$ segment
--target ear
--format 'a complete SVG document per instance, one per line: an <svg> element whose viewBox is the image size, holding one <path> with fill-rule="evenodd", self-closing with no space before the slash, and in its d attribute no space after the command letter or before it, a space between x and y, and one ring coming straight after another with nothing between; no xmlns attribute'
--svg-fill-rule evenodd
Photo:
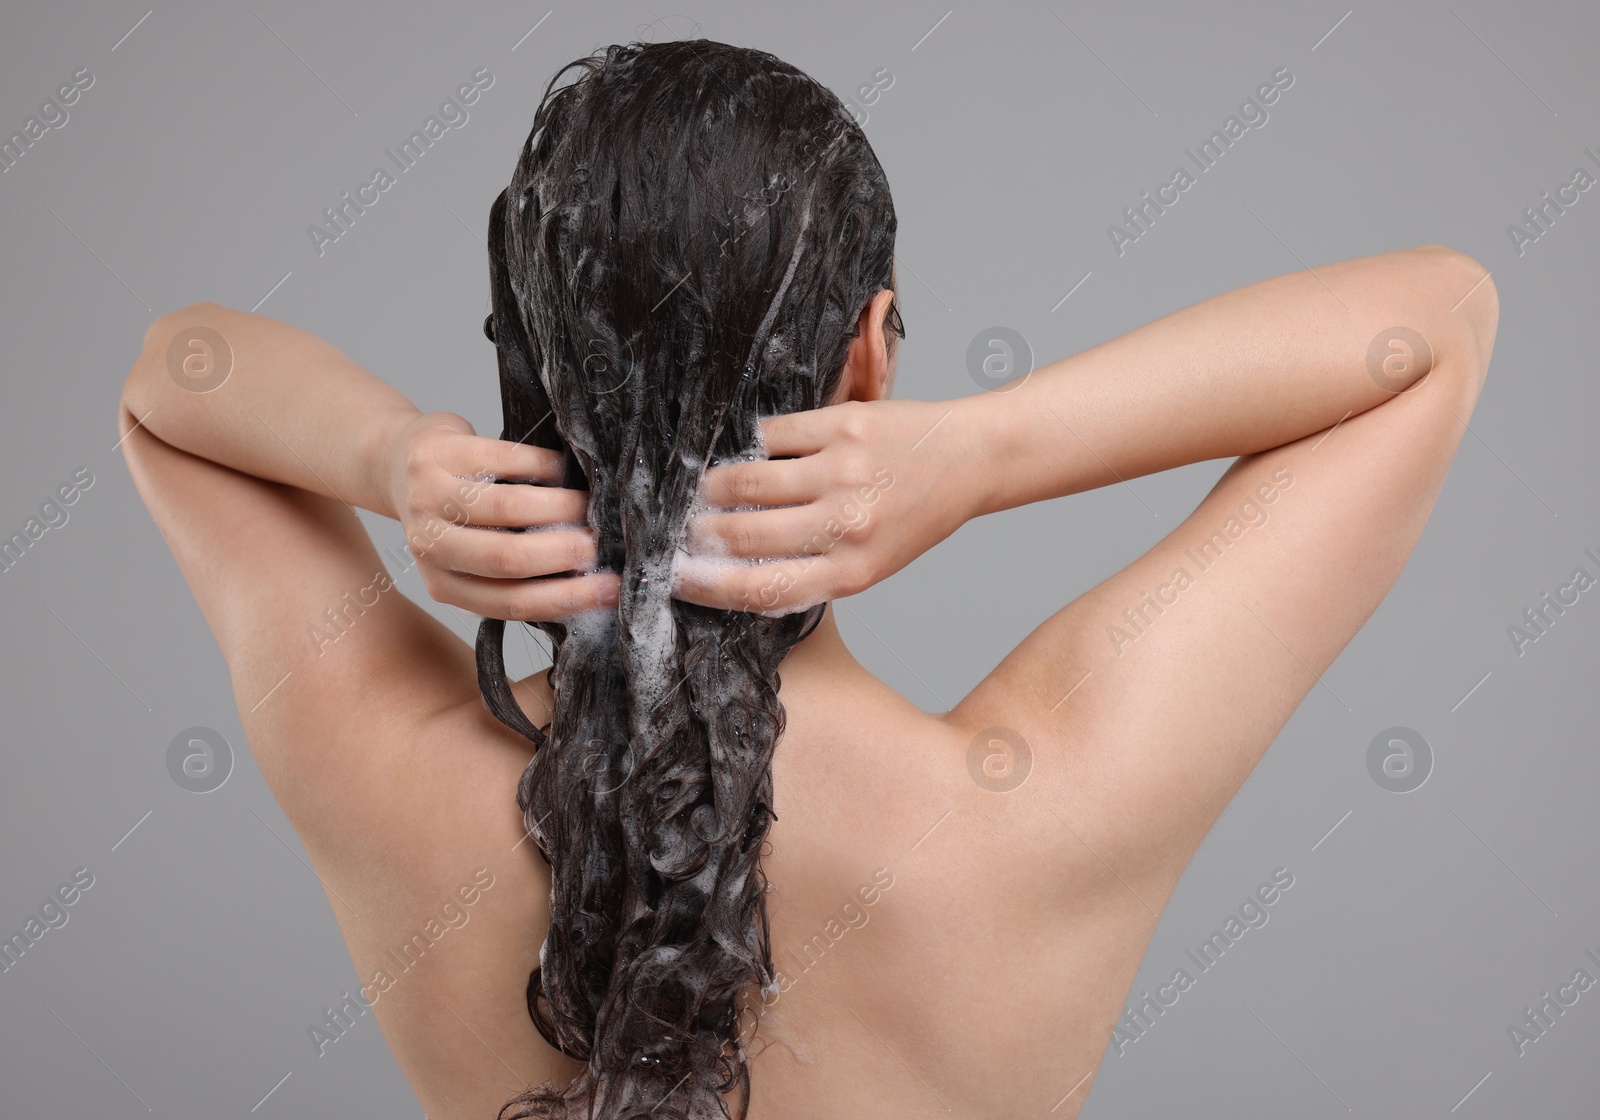
<svg viewBox="0 0 1600 1120"><path fill-rule="evenodd" d="M885 322L895 294L892 289L884 289L877 292L859 314L857 335L849 344L835 403L850 401L870 401L887 399L892 393L896 354L886 337Z"/></svg>

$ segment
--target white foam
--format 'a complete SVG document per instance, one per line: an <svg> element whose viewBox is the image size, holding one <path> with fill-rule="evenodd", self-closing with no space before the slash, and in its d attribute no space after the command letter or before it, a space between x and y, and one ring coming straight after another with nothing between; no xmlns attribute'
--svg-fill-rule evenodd
<svg viewBox="0 0 1600 1120"><path fill-rule="evenodd" d="M714 581L731 571L815 558L793 556L766 558L745 558L728 555L721 541L708 541L706 548L699 550L682 549L675 555L672 567L672 585L674 593L680 591L686 578L700 583ZM826 600L826 596L814 595L783 602L773 609L748 611L763 617L778 618L804 611ZM781 599L788 591L778 591Z"/></svg>
<svg viewBox="0 0 1600 1120"><path fill-rule="evenodd" d="M708 501L703 481L690 511L684 541L673 557L670 575L673 592L681 590L685 576L702 582L714 580L730 571L808 558L803 556L741 557L732 555L722 538L709 535L690 536L689 531L698 519L710 513L747 512L776 507L742 504L730 507L713 505ZM717 466L740 462L764 461L770 458L764 437L758 424L754 447L738 455L718 461ZM778 618L805 610L825 600L818 595L805 600L782 604L778 609L750 611L763 617Z"/></svg>
<svg viewBox="0 0 1600 1120"><path fill-rule="evenodd" d="M633 736L649 741L644 728L649 716L680 682L675 671L677 635L672 606L671 558L644 558L637 560L639 578L637 591L628 606L624 650L629 680L637 702L631 715ZM624 501L634 509L647 510L659 505L659 485L654 473L640 460L629 474Z"/></svg>
<svg viewBox="0 0 1600 1120"><path fill-rule="evenodd" d="M586 608L559 619L568 629L570 635L585 639L585 645L590 641L599 642L604 640L615 631L618 623L617 612L614 605Z"/></svg>

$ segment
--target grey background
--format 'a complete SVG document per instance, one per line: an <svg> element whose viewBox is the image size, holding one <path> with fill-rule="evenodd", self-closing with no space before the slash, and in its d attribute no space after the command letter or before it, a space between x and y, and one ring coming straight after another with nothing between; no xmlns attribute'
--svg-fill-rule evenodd
<svg viewBox="0 0 1600 1120"><path fill-rule="evenodd" d="M1432 241L1463 249L1492 269L1503 307L1492 375L1426 534L1395 590L1306 701L1196 857L1164 916L1133 992L1162 983L1276 866L1292 870L1295 886L1139 1040L1104 1061L1084 1116L1593 1116L1599 1080L1600 989L1591 990L1519 1058L1506 1029L1600 950L1595 804L1600 591L1591 591L1519 658L1505 629L1600 547L1591 438L1597 404L1594 314L1600 192L1589 192L1519 257L1506 228L1600 149L1600 13L1577 3L1346 6L1342 4L970 4L644 5L177 3L137 3L9 4L0 18L0 131L10 134L80 66L96 75L67 122L2 176L0 528L7 536L80 467L96 482L1 581L6 744L0 756L0 933L17 928L76 867L89 867L96 885L0 982L0 1116L243 1116L274 1117L421 1113L370 1018L317 1058L305 1032L356 978L319 885L249 756L216 646L114 450L116 395L152 315L204 298L261 310L325 336L426 408L460 410L484 432L499 429L481 230L555 68L610 41L697 36L771 49L846 96L885 66L895 76L864 125L896 189L906 345L898 392L930 400L976 391L964 359L973 337L998 324L1020 331L1044 363L1212 294L1295 268ZM926 710L946 709L1051 611L1137 556L1188 513L1226 465L1217 461L972 523L901 575L842 605L840 627L862 661ZM470 115L319 258L304 231L480 66L497 78ZM1270 114L1120 258L1105 230L1281 66L1296 77ZM238 755L227 784L198 796L168 778L166 745L192 724L220 729ZM1395 795L1368 776L1367 743L1392 724L1418 729L1434 748L1434 770L1420 790ZM369 518L380 546L400 544L398 527ZM431 607L466 637L468 619Z"/></svg>

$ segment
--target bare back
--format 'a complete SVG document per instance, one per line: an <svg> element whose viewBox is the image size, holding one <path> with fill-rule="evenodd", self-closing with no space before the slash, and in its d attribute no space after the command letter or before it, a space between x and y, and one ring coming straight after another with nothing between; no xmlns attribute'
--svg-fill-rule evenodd
<svg viewBox="0 0 1600 1120"><path fill-rule="evenodd" d="M964 1115L1011 1115L1053 1107L1096 1065L1140 957L1168 887L1140 882L1137 896L1086 848L1063 865L1057 844L1038 842L1054 807L1081 832L1106 830L1062 796L1064 771L1043 761L1013 790L1003 773L986 787L972 780L969 734L945 719L921 712L853 662L830 632L795 650L781 670L788 727L773 758L777 814L765 858L777 990L749 1002L761 1015L750 1041L754 1120L820 1115L929 1116L954 1108ZM408 812L408 836L383 852L367 850L356 835L309 845L365 989L350 994L367 1003L431 1117L485 1117L529 1084L574 1076L580 1068L544 1043L529 1019L522 995L549 920L549 871L523 832L512 792L531 751L471 703L443 715L408 747L404 779L427 804ZM549 700L541 674L518 684L530 710ZM1075 1115L1085 1083L1057 1115ZM353 1021L365 1009L346 1002L342 1014Z"/></svg>

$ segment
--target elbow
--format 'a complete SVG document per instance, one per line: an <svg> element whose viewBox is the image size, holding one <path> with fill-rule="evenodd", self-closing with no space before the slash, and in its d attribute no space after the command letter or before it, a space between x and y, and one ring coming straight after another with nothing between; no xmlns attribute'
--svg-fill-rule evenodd
<svg viewBox="0 0 1600 1120"><path fill-rule="evenodd" d="M1480 380L1486 374L1497 331L1499 312L1498 292L1489 269L1468 254L1442 245L1430 244L1417 247L1416 252L1427 255L1431 272L1430 290L1442 325L1440 335L1462 360L1475 369Z"/></svg>
<svg viewBox="0 0 1600 1120"><path fill-rule="evenodd" d="M154 406L159 387L157 379L169 375L175 383L198 392L215 365L214 348L209 338L196 334L186 340L183 336L197 326L209 326L221 306L208 301L202 301L159 315L147 326L138 352L124 381L119 399L119 413L130 413L137 419Z"/></svg>
<svg viewBox="0 0 1600 1120"><path fill-rule="evenodd" d="M154 353L159 354L171 345L176 334L183 329L199 325L213 325L219 314L227 310L223 306L210 301L199 301L162 314L151 321L144 333L141 349L141 357Z"/></svg>
<svg viewBox="0 0 1600 1120"><path fill-rule="evenodd" d="M136 419L148 410L148 391L145 387L152 368L159 360L159 351L168 333L166 326L168 315L156 317L146 328L138 351L122 384L118 405L119 417L129 413ZM125 431L129 424L119 421L119 426Z"/></svg>
<svg viewBox="0 0 1600 1120"><path fill-rule="evenodd" d="M1471 257L1465 258L1479 277L1462 303L1461 310L1468 313L1473 332L1476 355L1480 369L1486 374L1497 333L1499 314L1498 292L1489 270Z"/></svg>
<svg viewBox="0 0 1600 1120"><path fill-rule="evenodd" d="M1454 295L1450 313L1463 319L1469 338L1470 358L1481 379L1487 373L1498 328L1499 306L1498 292L1490 270L1475 259L1463 253L1457 253L1458 283L1459 295Z"/></svg>
<svg viewBox="0 0 1600 1120"><path fill-rule="evenodd" d="M143 395L142 387L146 372L163 317L157 317L146 329L139 349L122 384L118 407L119 417L130 412L136 416L143 412L140 406ZM127 425L119 422L119 426L126 430Z"/></svg>

